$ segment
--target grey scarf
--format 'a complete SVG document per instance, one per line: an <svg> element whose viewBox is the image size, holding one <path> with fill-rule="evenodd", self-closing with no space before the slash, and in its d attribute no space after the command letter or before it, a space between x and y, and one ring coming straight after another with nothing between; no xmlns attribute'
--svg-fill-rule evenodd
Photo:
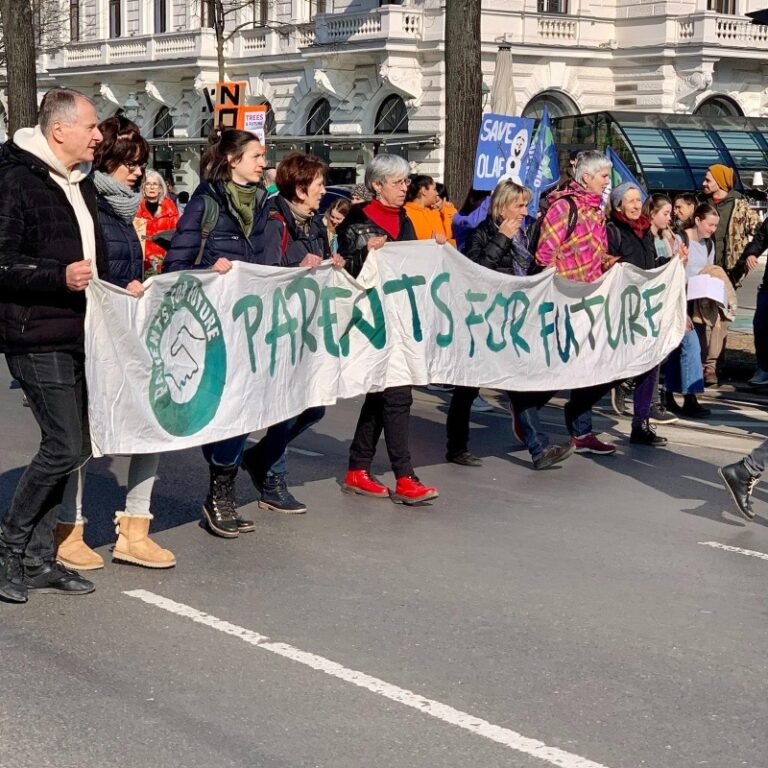
<svg viewBox="0 0 768 768"><path fill-rule="evenodd" d="M126 186L118 182L110 175L96 170L94 176L94 181L98 194L105 198L116 214L130 224L135 217L141 201L141 194L134 192Z"/></svg>

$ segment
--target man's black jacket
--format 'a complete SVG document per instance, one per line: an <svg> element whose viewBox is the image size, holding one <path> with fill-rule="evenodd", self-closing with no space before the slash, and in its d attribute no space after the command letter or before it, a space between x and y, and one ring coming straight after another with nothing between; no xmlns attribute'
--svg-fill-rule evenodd
<svg viewBox="0 0 768 768"><path fill-rule="evenodd" d="M48 168L42 160L9 142L0 148L0 351L10 353L45 352L59 350L82 351L84 338L85 293L69 291L66 286L66 266L83 258L82 238L75 213L61 187L50 177ZM98 220L96 190L90 178L80 182L80 189L94 223L96 243L96 267L102 279L108 275Z"/></svg>

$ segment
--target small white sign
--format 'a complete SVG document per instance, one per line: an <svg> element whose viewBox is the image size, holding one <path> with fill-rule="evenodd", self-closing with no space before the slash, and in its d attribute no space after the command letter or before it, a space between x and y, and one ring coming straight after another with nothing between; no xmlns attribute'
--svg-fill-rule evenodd
<svg viewBox="0 0 768 768"><path fill-rule="evenodd" d="M687 287L687 296L688 300L702 299L709 299L717 302L727 308L727 300L724 282L710 275L697 275L688 279Z"/></svg>

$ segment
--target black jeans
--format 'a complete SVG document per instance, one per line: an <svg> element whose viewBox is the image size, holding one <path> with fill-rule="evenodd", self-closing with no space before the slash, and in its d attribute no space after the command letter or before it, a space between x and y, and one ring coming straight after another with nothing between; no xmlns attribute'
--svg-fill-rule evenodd
<svg viewBox="0 0 768 768"><path fill-rule="evenodd" d="M383 430L388 453L394 473L397 478L409 476L414 474L409 448L409 423L412 394L410 385L385 389L381 392L367 394L360 415L350 449L349 470L370 470L378 441Z"/></svg>
<svg viewBox="0 0 768 768"><path fill-rule="evenodd" d="M87 411L87 399L83 353L52 352L5 355L11 375L19 381L41 432L40 448L20 479L9 509L0 523L0 545L24 555L24 564L32 568L54 558L55 507L61 502L68 475L89 458L91 451Z"/></svg>
<svg viewBox="0 0 768 768"><path fill-rule="evenodd" d="M471 411L472 404L479 393L479 388L473 387L455 386L449 406L446 424L447 436L447 456L449 460L467 451L469 443Z"/></svg>

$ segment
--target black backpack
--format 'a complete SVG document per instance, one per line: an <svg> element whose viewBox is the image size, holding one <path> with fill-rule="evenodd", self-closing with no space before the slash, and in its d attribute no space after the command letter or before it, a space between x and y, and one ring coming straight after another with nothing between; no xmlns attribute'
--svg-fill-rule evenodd
<svg viewBox="0 0 768 768"><path fill-rule="evenodd" d="M543 267L535 259L541 233L541 229L546 213L541 214L527 230L526 234L528 241L528 250L534 257L529 266L528 275L534 275L543 271ZM574 233L578 219L578 211L576 203L572 195L568 195L560 198L566 200L569 206L568 223L565 236L563 243L567 242Z"/></svg>

